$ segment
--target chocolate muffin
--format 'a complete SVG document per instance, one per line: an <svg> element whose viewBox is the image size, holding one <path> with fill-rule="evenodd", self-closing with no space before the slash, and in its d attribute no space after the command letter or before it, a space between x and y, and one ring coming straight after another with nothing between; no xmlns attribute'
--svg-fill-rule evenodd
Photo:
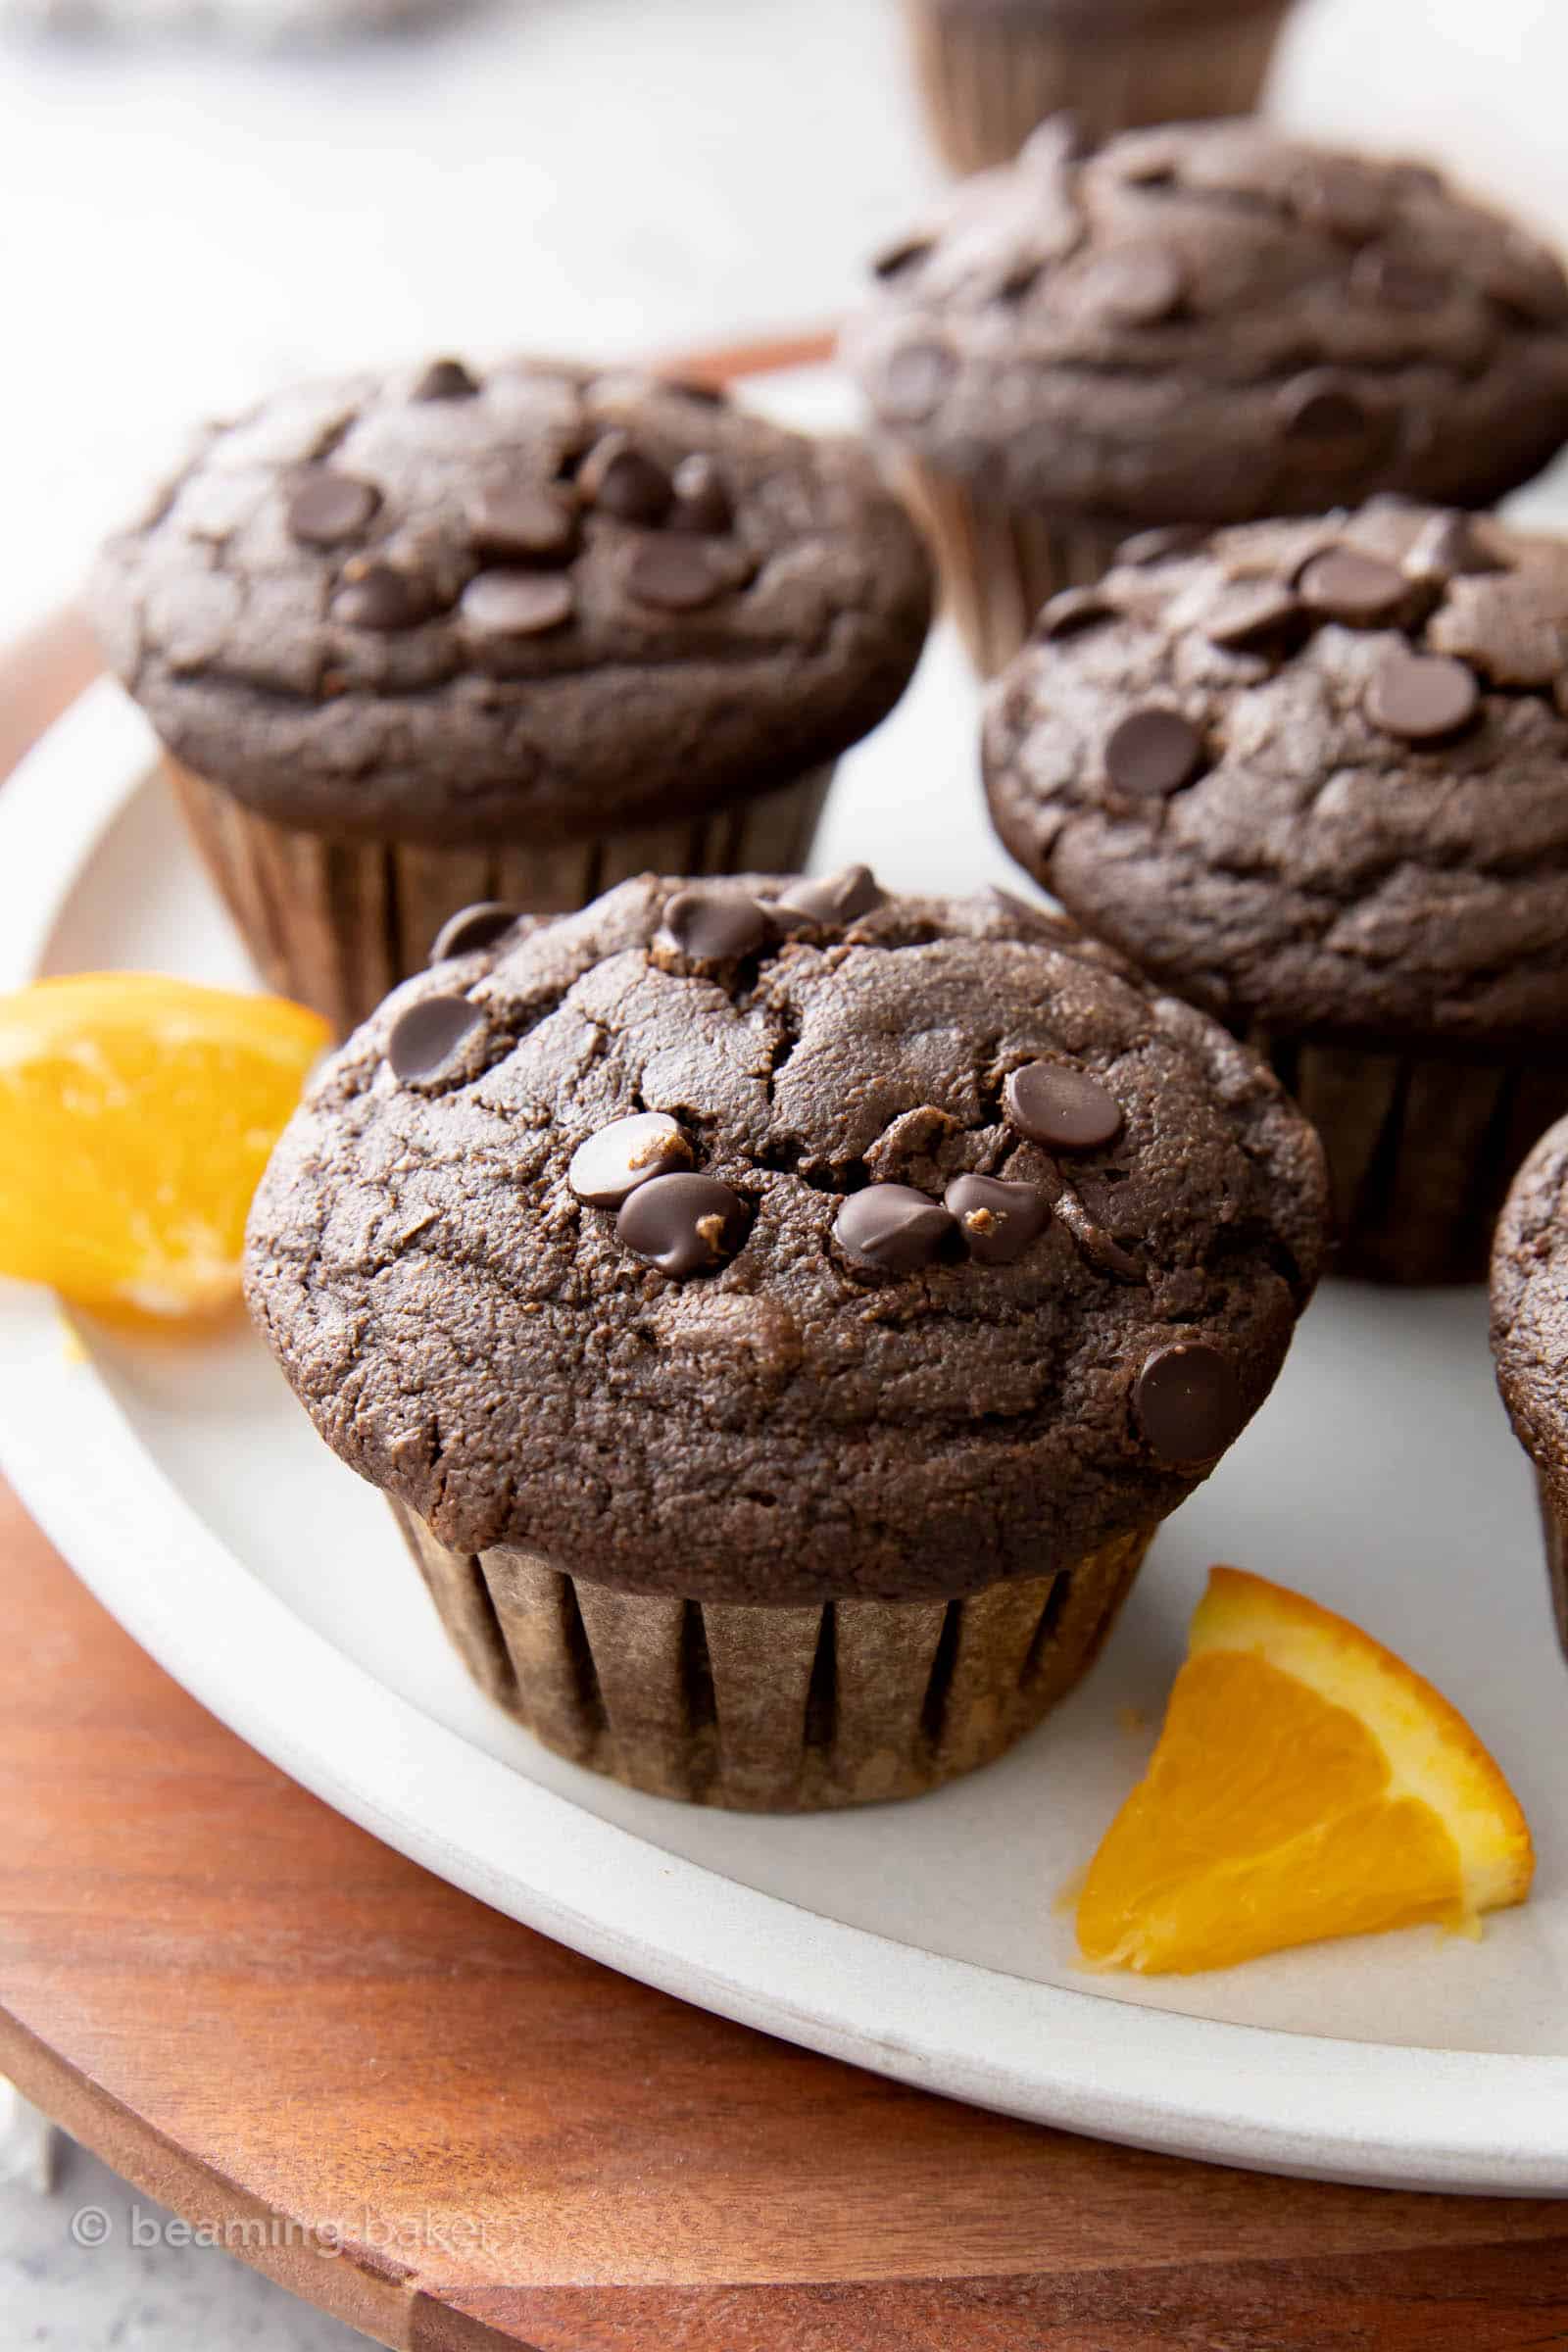
<svg viewBox="0 0 1568 2352"><path fill-rule="evenodd" d="M627 881L587 909L495 944L405 986L323 1070L280 1146L256 1200L247 1251L250 1309L326 1443L393 1501L452 1636L485 1690L554 1748L645 1789L730 1806L796 1810L911 1793L998 1755L1085 1671L1161 1519L1192 1491L1268 1393L1319 1266L1325 1193L1317 1140L1259 1062L1200 1013L1154 995L1063 920L1005 900L885 899L862 866L820 883Z"/></svg>
<svg viewBox="0 0 1568 2352"><path fill-rule="evenodd" d="M284 392L237 421L210 429L141 521L109 543L94 582L93 612L110 660L158 729L188 822L269 982L348 1029L424 960L437 926L458 907L487 898L537 911L576 907L620 876L672 866L698 873L804 864L835 757L878 722L907 683L929 619L929 576L921 545L858 444L782 431L706 387L544 363L514 362L481 375L449 359L389 378L363 375Z"/></svg>
<svg viewBox="0 0 1568 2352"><path fill-rule="evenodd" d="M1319 512L1386 490L1461 507L1485 506L1540 469L1568 436L1568 283L1555 258L1511 223L1456 196L1425 166L1374 162L1290 140L1258 123L1213 122L1128 133L1094 151L1059 118L1037 132L1015 164L957 189L934 220L879 257L879 291L845 338L895 469L941 550L956 614L982 669L998 669L1021 644L1036 611L1059 587L1098 579L1129 534Z"/></svg>
<svg viewBox="0 0 1568 2352"><path fill-rule="evenodd" d="M1568 1108L1568 725L1561 699L1568 645L1568 545L1448 511L1382 499L1351 514L1247 526L1117 567L1095 590L1066 592L1045 608L1033 643L990 693L984 754L992 817L1011 853L1086 925L1261 1050L1324 1134L1348 1271L1413 1283L1480 1279L1508 1177L1542 1127Z"/></svg>
<svg viewBox="0 0 1568 2352"><path fill-rule="evenodd" d="M1492 1265L1492 1335L1498 1384L1512 1426L1537 1473L1549 1580L1559 1637L1568 1654L1568 1122L1566 1118L1541 1137L1517 1175L1498 1224Z"/></svg>
<svg viewBox="0 0 1568 2352"><path fill-rule="evenodd" d="M1070 110L1085 129L1102 138L1135 126L1250 113L1256 106L1290 0L904 0L917 79L932 138L954 172L969 173L1011 161L1030 132L1050 115Z"/></svg>

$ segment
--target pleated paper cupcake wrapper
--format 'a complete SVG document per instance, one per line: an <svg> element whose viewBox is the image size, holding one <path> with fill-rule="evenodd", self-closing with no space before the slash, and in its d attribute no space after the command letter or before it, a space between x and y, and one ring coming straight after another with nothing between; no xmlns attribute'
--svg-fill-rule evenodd
<svg viewBox="0 0 1568 2352"><path fill-rule="evenodd" d="M988 499L967 485L913 459L894 460L897 484L934 545L947 605L980 675L990 677L1005 666L1027 641L1040 608L1063 587L1093 584L1106 572L1132 526L1122 519L1103 525Z"/></svg>
<svg viewBox="0 0 1568 2352"><path fill-rule="evenodd" d="M426 965L433 937L447 917L465 906L493 898L536 913L569 911L585 905L613 884L646 871L684 875L799 871L808 858L834 765L816 766L789 785L699 816L603 833L578 842L465 849L324 836L272 822L172 760L166 761L184 818L209 870L270 987L319 1011L341 1037L367 1017L396 984Z"/></svg>
<svg viewBox="0 0 1568 2352"><path fill-rule="evenodd" d="M1189 9L1178 22L1111 24L1085 12L1065 24L1039 0L904 0L917 79L931 135L947 165L961 175L1011 161L1031 131L1053 113L1070 109L1091 138L1103 139L1124 128L1253 112L1290 3Z"/></svg>
<svg viewBox="0 0 1568 2352"><path fill-rule="evenodd" d="M1564 1653L1568 1657L1568 1518L1546 1479L1537 1474L1548 1576L1558 1635Z"/></svg>
<svg viewBox="0 0 1568 2352"><path fill-rule="evenodd" d="M1317 1128L1326 1149L1339 1242L1336 1272L1395 1284L1447 1284L1485 1280L1495 1221L1518 1164L1544 1129L1568 1111L1568 1064L1555 1068L1537 1062L1483 1061L1287 1038L1254 1029L1249 1036Z"/></svg>
<svg viewBox="0 0 1568 2352"><path fill-rule="evenodd" d="M840 1601L805 1607L768 1607L625 1594L560 1573L538 1554L510 1548L464 1555L442 1545L417 1516L396 1501L392 1506L450 1637L481 1690L553 1750L642 1791L733 1809L805 1812L913 1795L999 1757L1080 1680L1106 1636L1152 1538L1149 1529L1118 1539L1058 1575L1012 1581L952 1602Z"/></svg>

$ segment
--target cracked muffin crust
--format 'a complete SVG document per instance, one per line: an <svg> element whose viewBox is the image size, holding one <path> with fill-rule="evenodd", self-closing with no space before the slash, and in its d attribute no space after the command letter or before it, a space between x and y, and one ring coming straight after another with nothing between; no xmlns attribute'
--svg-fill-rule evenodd
<svg viewBox="0 0 1568 2352"><path fill-rule="evenodd" d="M1539 1485L1549 1578L1560 1639L1568 1653L1568 1120L1563 1120L1541 1138L1517 1175L1498 1224L1492 1264L1492 1341L1499 1389L1515 1434L1535 1467Z"/></svg>
<svg viewBox="0 0 1568 2352"><path fill-rule="evenodd" d="M1063 920L1004 899L885 898L860 868L821 885L753 877L698 890L644 876L581 911L446 963L403 988L322 1072L273 1158L251 1218L247 1296L257 1322L327 1444L459 1555L514 1545L612 1591L746 1603L942 1599L1064 1569L1175 1508L1267 1394L1320 1265L1324 1200L1317 1140L1255 1058L1190 1007L1159 998Z"/></svg>
<svg viewBox="0 0 1568 2352"><path fill-rule="evenodd" d="M290 390L206 434L140 522L109 542L93 584L93 613L111 662L179 761L273 820L312 831L444 845L572 839L604 828L699 812L785 785L865 734L898 699L916 662L930 612L927 566L916 536L858 444L788 433L706 391L627 373L519 361L478 374L445 360L390 377L360 375Z"/></svg>

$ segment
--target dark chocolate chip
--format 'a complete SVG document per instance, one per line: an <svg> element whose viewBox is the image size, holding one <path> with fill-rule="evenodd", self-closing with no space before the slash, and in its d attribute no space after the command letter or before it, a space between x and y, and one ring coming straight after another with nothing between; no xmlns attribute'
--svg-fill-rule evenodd
<svg viewBox="0 0 1568 2352"><path fill-rule="evenodd" d="M657 527L668 514L673 499L672 483L664 467L635 448L625 433L617 431L603 436L584 460L576 477L579 493L597 512L644 527Z"/></svg>
<svg viewBox="0 0 1568 2352"><path fill-rule="evenodd" d="M1051 1200L1038 1186L969 1174L955 1178L945 1190L944 1204L956 1221L969 1257L986 1264L1006 1264L1020 1256L1051 1220Z"/></svg>
<svg viewBox="0 0 1568 2352"><path fill-rule="evenodd" d="M1370 421L1366 408L1351 388L1320 371L1293 379L1280 390L1276 405L1282 430L1291 441L1336 449L1360 440L1368 431Z"/></svg>
<svg viewBox="0 0 1568 2352"><path fill-rule="evenodd" d="M1117 617L1116 608L1094 588L1068 587L1057 592L1041 609L1034 625L1034 635L1038 641L1051 641L1064 638L1106 619Z"/></svg>
<svg viewBox="0 0 1568 2352"><path fill-rule="evenodd" d="M1404 558L1404 570L1413 580L1446 584L1454 577L1494 573L1507 567L1482 544L1468 515L1456 511L1434 515L1426 524Z"/></svg>
<svg viewBox="0 0 1568 2352"><path fill-rule="evenodd" d="M733 590L737 583L733 566L721 560L721 551L712 551L705 540L693 534L682 533L644 540L634 550L625 577L629 592L642 603L671 612L696 612Z"/></svg>
<svg viewBox="0 0 1568 2352"><path fill-rule="evenodd" d="M1204 749L1200 731L1179 711L1152 706L1132 712L1114 728L1104 748L1105 771L1115 790L1134 798L1169 797L1194 780L1203 762Z"/></svg>
<svg viewBox="0 0 1568 2352"><path fill-rule="evenodd" d="M488 640L539 635L562 625L573 615L574 594L570 579L558 574L509 568L481 571L469 581L461 598L461 614L469 631Z"/></svg>
<svg viewBox="0 0 1568 2352"><path fill-rule="evenodd" d="M619 1209L616 1221L617 1239L634 1253L669 1275L684 1276L710 1271L735 1255L745 1241L751 1219L745 1203L724 1182L704 1174L681 1173L655 1176L635 1187Z"/></svg>
<svg viewBox="0 0 1568 2352"><path fill-rule="evenodd" d="M1244 1401L1232 1359L1204 1343L1178 1343L1156 1350L1147 1358L1134 1385L1133 1403L1137 1423L1150 1449L1161 1460L1175 1465L1201 1464L1215 1460L1236 1437L1245 1419Z"/></svg>
<svg viewBox="0 0 1568 2352"><path fill-rule="evenodd" d="M934 249L934 241L930 236L914 235L905 237L886 247L873 258L871 265L872 271L880 279L886 280L925 260Z"/></svg>
<svg viewBox="0 0 1568 2352"><path fill-rule="evenodd" d="M1152 324L1170 317L1180 307L1185 291L1184 273L1175 258L1157 246L1128 248L1106 255L1088 270L1080 283L1080 293L1094 311L1125 324Z"/></svg>
<svg viewBox="0 0 1568 2352"><path fill-rule="evenodd" d="M452 358L440 358L428 364L414 389L412 397L416 402L433 402L465 399L475 396L480 390L479 383L461 362Z"/></svg>
<svg viewBox="0 0 1568 2352"><path fill-rule="evenodd" d="M664 908L661 937L682 955L696 961L728 961L750 955L762 945L769 934L765 912L757 901L740 890L699 886L678 891Z"/></svg>
<svg viewBox="0 0 1568 2352"><path fill-rule="evenodd" d="M902 345L888 360L883 378L883 406L893 416L915 422L929 416L941 403L957 373L957 361L947 347L929 340Z"/></svg>
<svg viewBox="0 0 1568 2352"><path fill-rule="evenodd" d="M1372 304L1411 312L1428 312L1442 308L1449 296L1451 280L1435 269L1392 253L1381 247L1370 247L1358 256L1350 276L1353 293Z"/></svg>
<svg viewBox="0 0 1568 2352"><path fill-rule="evenodd" d="M1480 692L1476 678L1464 663L1451 658L1399 652L1385 659L1369 682L1365 707L1372 723L1389 734L1416 743L1440 740L1455 733L1470 722L1479 708Z"/></svg>
<svg viewBox="0 0 1568 2352"><path fill-rule="evenodd" d="M1004 1086L1004 1103L1006 1120L1017 1132L1048 1150L1072 1152L1094 1150L1110 1142L1122 1131L1123 1109L1102 1083L1086 1073L1056 1062L1035 1061L1009 1072Z"/></svg>
<svg viewBox="0 0 1568 2352"><path fill-rule="evenodd" d="M386 1059L397 1079L407 1082L428 1077L443 1066L471 1032L483 1023L483 1013L461 996L435 995L420 1000L402 1012L393 1024L386 1047Z"/></svg>
<svg viewBox="0 0 1568 2352"><path fill-rule="evenodd" d="M469 545L484 554L515 560L534 560L547 563L569 561L577 542L577 516L569 498L553 489L524 484L498 484L480 490L466 508Z"/></svg>
<svg viewBox="0 0 1568 2352"><path fill-rule="evenodd" d="M1351 547L1340 545L1323 550L1306 561L1297 579L1300 600L1312 612L1351 626L1376 626L1395 617L1410 592L1407 578L1394 565Z"/></svg>
<svg viewBox="0 0 1568 2352"><path fill-rule="evenodd" d="M567 1170L567 1184L576 1197L594 1207L619 1207L635 1189L652 1179L690 1166L693 1151L675 1120L661 1112L641 1112L618 1119L585 1140L574 1152Z"/></svg>
<svg viewBox="0 0 1568 2352"><path fill-rule="evenodd" d="M779 896L774 905L786 913L798 915L809 922L831 926L848 923L884 903L885 896L868 866L855 862L822 879L794 881Z"/></svg>
<svg viewBox="0 0 1568 2352"><path fill-rule="evenodd" d="M911 1187L896 1183L875 1184L847 1198L832 1226L835 1240L855 1262L894 1273L910 1272L932 1261L955 1229L955 1220L946 1207Z"/></svg>
<svg viewBox="0 0 1568 2352"><path fill-rule="evenodd" d="M479 951L494 944L509 930L518 917L518 908L501 902L488 901L475 903L455 912L441 927L432 944L429 960L432 964Z"/></svg>
<svg viewBox="0 0 1568 2352"><path fill-rule="evenodd" d="M1282 583L1258 579L1234 582L1222 591L1204 617L1203 632L1214 645L1229 651L1253 651L1273 645L1295 633L1303 619L1301 602Z"/></svg>
<svg viewBox="0 0 1568 2352"><path fill-rule="evenodd" d="M1203 527L1194 524L1172 524L1155 527L1133 534L1119 544L1115 552L1115 562L1139 567L1152 565L1194 551L1204 543L1207 533Z"/></svg>
<svg viewBox="0 0 1568 2352"><path fill-rule="evenodd" d="M389 633L417 625L432 615L434 600L426 582L375 562L345 572L344 582L334 597L331 609L333 618L350 626Z"/></svg>
<svg viewBox="0 0 1568 2352"><path fill-rule="evenodd" d="M680 462L673 475L675 502L667 521L670 529L705 534L720 534L728 531L734 518L731 504L712 459L695 452Z"/></svg>
<svg viewBox="0 0 1568 2352"><path fill-rule="evenodd" d="M369 484L323 465L306 467L293 477L286 517L288 531L297 542L316 547L333 547L358 536L371 520L380 503L378 492Z"/></svg>

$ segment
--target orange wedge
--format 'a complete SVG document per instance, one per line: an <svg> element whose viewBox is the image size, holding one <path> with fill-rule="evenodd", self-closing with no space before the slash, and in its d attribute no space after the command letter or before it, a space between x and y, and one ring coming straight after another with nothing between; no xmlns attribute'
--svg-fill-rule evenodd
<svg viewBox="0 0 1568 2352"><path fill-rule="evenodd" d="M118 973L48 980L0 998L0 1274L50 1284L79 1303L170 1317L212 1312L237 1293L245 1218L256 1183L329 1032L318 1015L280 999L231 994L151 974Z"/></svg>
<svg viewBox="0 0 1568 2352"><path fill-rule="evenodd" d="M1244 1571L1216 1566L1191 1627L1188 1657L1175 1681L1163 1728L1147 1775L1113 1821L1091 1864L1076 1906L1078 1943L1090 1963L1147 1973L1205 1971L1308 1941L1432 1922L1470 1932L1482 1912L1524 1900L1535 1861L1528 1825L1497 1765L1454 1708L1418 1675L1357 1627L1298 1594Z"/></svg>

